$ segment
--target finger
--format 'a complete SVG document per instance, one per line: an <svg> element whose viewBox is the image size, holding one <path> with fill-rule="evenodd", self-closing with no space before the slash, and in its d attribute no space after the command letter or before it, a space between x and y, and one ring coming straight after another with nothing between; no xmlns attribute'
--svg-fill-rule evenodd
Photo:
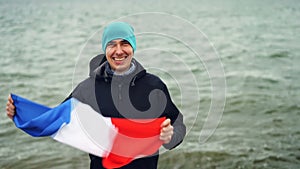
<svg viewBox="0 0 300 169"><path fill-rule="evenodd" d="M171 135L172 136L174 132L173 130L173 126L170 126L170 127L162 129L161 133L160 134L161 137L167 137Z"/></svg>
<svg viewBox="0 0 300 169"><path fill-rule="evenodd" d="M161 127L165 127L171 124L171 120L169 118L165 120L164 120L162 124L161 123Z"/></svg>
<svg viewBox="0 0 300 169"><path fill-rule="evenodd" d="M14 117L8 114L7 115L10 119L14 119L12 118Z"/></svg>
<svg viewBox="0 0 300 169"><path fill-rule="evenodd" d="M6 113L9 118L12 119L15 114L12 110L9 109L9 107L6 107Z"/></svg>
<svg viewBox="0 0 300 169"><path fill-rule="evenodd" d="M160 137L160 140L163 141L164 144L166 144L170 142L172 138L172 136L168 136L166 137Z"/></svg>
<svg viewBox="0 0 300 169"><path fill-rule="evenodd" d="M13 119L13 115L7 114L8 117L12 120Z"/></svg>
<svg viewBox="0 0 300 169"><path fill-rule="evenodd" d="M172 129L174 129L172 125L168 125L170 126L164 127L160 130L162 131L160 132L169 132L174 130Z"/></svg>
<svg viewBox="0 0 300 169"><path fill-rule="evenodd" d="M11 103L13 103L13 100L10 94L8 97L8 101Z"/></svg>
<svg viewBox="0 0 300 169"><path fill-rule="evenodd" d="M171 140L171 137L173 136L169 135L168 136L160 137L160 140L164 141Z"/></svg>
<svg viewBox="0 0 300 169"><path fill-rule="evenodd" d="M161 135L160 140L165 141L170 141L172 139L172 135L167 135L169 136L162 136Z"/></svg>
<svg viewBox="0 0 300 169"><path fill-rule="evenodd" d="M174 131L172 130L165 132L161 132L160 135L161 137L170 136L168 135L173 135Z"/></svg>
<svg viewBox="0 0 300 169"><path fill-rule="evenodd" d="M6 105L9 109L14 110L15 110L15 106L13 105L14 104L8 101Z"/></svg>

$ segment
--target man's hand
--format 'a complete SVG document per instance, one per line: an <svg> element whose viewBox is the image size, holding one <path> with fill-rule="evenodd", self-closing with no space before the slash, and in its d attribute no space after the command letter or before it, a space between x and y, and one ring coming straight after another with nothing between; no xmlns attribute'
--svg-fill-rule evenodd
<svg viewBox="0 0 300 169"><path fill-rule="evenodd" d="M160 140L161 140L165 143L163 144L167 144L171 141L173 134L173 126L171 125L171 121L170 119L166 119L161 125Z"/></svg>
<svg viewBox="0 0 300 169"><path fill-rule="evenodd" d="M7 116L11 119L13 119L13 117L15 114L15 107L13 103L13 99L11 98L11 94L10 96L9 94L8 99L6 106L6 112Z"/></svg>

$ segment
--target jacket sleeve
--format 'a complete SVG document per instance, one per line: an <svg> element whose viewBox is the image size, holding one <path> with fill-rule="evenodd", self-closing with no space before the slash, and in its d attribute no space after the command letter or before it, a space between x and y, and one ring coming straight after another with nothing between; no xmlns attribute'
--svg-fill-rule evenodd
<svg viewBox="0 0 300 169"><path fill-rule="evenodd" d="M171 98L168 90L165 84L163 90L167 99L167 103L165 111L167 115L167 118L170 118L172 126L174 127L174 133L170 142L170 143L162 145L167 149L172 149L179 145L183 140L186 134L186 127L184 123L183 122L183 117L182 113L181 113L173 102Z"/></svg>

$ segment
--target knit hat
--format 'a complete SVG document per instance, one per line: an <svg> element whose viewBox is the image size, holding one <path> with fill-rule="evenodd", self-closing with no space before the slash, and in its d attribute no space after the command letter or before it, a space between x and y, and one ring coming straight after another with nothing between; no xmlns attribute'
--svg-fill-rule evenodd
<svg viewBox="0 0 300 169"><path fill-rule="evenodd" d="M127 23L123 22L114 22L105 27L105 28L103 32L102 39L102 49L105 53L106 51L107 43L113 40L118 39L123 39L129 42L134 52L136 49L136 41L133 27Z"/></svg>

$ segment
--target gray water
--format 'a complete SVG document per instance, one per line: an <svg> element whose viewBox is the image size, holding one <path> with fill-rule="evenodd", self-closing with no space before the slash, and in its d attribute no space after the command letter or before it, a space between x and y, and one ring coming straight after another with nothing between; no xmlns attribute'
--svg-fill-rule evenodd
<svg viewBox="0 0 300 169"><path fill-rule="evenodd" d="M219 1L201 1L195 0L186 2L180 1L113 1L109 2L105 1L45 1L30 0L26 1L2 0L0 6L0 113L0 168L24 169L29 168L89 168L89 160L86 153L56 142L48 138L33 138L18 130L5 114L5 105L8 94L12 92L49 106L58 105L72 90L75 85L87 76L89 59L101 52L100 41L101 31L106 24L116 19L128 21L141 33L137 37L137 50L135 57L151 72L161 77L168 86L173 99L184 115L188 133L183 143L174 150L160 154L159 168L276 168L300 168L300 127L298 122L300 115L300 77L299 57L300 49L300 3L296 0L281 1L277 0L254 0L245 2L237 0ZM210 113L211 104L217 104L218 111L213 118L218 126L211 136L204 141L198 138ZM213 89L226 89L225 98L221 94L216 96L216 103L212 96ZM224 69L224 73L215 71L218 67ZM224 100L225 106L223 110L222 104ZM219 83L213 84L214 80Z"/></svg>

